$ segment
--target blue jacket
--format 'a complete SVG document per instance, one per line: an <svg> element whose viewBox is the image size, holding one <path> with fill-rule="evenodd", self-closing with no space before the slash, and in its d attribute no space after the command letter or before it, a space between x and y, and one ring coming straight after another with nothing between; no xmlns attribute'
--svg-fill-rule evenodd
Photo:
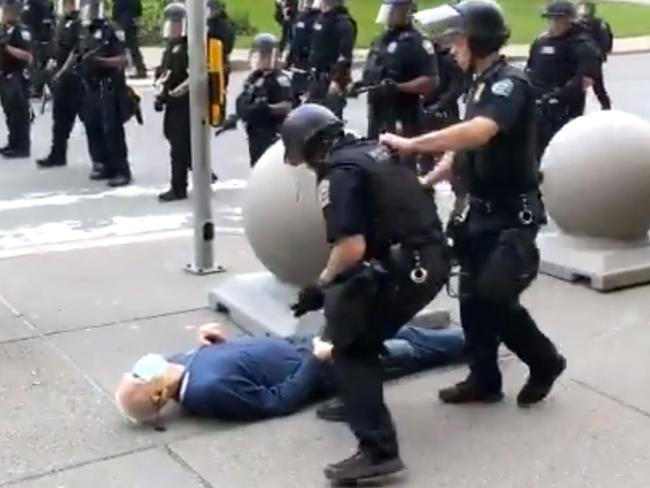
<svg viewBox="0 0 650 488"><path fill-rule="evenodd" d="M171 362L186 365L186 376L179 400L187 411L197 416L236 420L250 420L290 414L306 404L318 386L322 364L310 353L303 353L285 340L273 338L251 338L247 337L232 340L223 344L203 347L190 353L169 358Z"/></svg>

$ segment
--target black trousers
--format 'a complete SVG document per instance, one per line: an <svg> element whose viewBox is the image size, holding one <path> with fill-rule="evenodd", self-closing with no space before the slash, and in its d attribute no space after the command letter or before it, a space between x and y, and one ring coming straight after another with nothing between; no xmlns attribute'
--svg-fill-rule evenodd
<svg viewBox="0 0 650 488"><path fill-rule="evenodd" d="M466 235L456 250L461 266L460 293L460 307L461 323L465 333L466 345L470 358L470 380L482 390L488 392L501 392L502 379L498 364L498 348L501 341L524 362L529 366L532 376L544 378L550 365L554 364L557 353L555 346L539 329L530 314L520 302L520 295L536 277L539 265L539 254L535 242L537 227L527 229L505 228Z"/></svg>
<svg viewBox="0 0 650 488"><path fill-rule="evenodd" d="M86 82L82 112L82 120L85 126L87 135L89 152L93 161L93 166L101 165L107 177L111 178L120 175L131 176L128 160L128 153L122 119L119 95L120 83L104 79L99 82L94 80Z"/></svg>
<svg viewBox="0 0 650 488"><path fill-rule="evenodd" d="M81 77L73 73L61 75L61 77L53 87L53 132L52 145L50 153L50 157L59 161L65 161L67 156L67 147L70 134L77 118L81 113L84 96L84 85Z"/></svg>
<svg viewBox="0 0 650 488"><path fill-rule="evenodd" d="M278 131L276 127L259 127L251 128L250 125L247 130L250 160L251 167L254 167L257 162L270 146L274 144L278 136Z"/></svg>
<svg viewBox="0 0 650 488"><path fill-rule="evenodd" d="M598 74L594 79L593 91L597 98L603 110L611 110L611 100L609 95L606 89L605 85L603 72L601 67Z"/></svg>
<svg viewBox="0 0 650 488"><path fill-rule="evenodd" d="M393 336L398 329L435 298L446 282L449 274L449 262L446 250L442 244L431 244L420 250L422 264L428 273L427 282L420 284L414 283L409 276L414 264L414 258L412 252L402 251L387 266L387 273L378 274L370 268L361 269L342 281L329 286L325 292L325 315L327 322L326 334L334 344L333 359L341 397L346 407L347 421L358 440L359 449L367 452L377 461L393 458L399 454L398 440L390 413L384 402L383 391L383 371L380 357L383 341Z"/></svg>
<svg viewBox="0 0 650 488"><path fill-rule="evenodd" d="M187 193L188 179L188 173L191 168L191 140L190 117L189 95L169 101L166 106L163 125L164 134L170 145L171 179L171 189L177 195L184 195Z"/></svg>
<svg viewBox="0 0 650 488"><path fill-rule="evenodd" d="M125 35L125 44L130 54L132 62L138 73L146 72L146 67L139 46L139 28L136 19L128 18L121 18L116 20L117 22L123 30Z"/></svg>
<svg viewBox="0 0 650 488"><path fill-rule="evenodd" d="M27 82L20 73L0 74L0 100L5 114L8 131L8 139L7 146L13 149L29 151L31 147L30 131L31 127L30 116L30 108L28 94L28 87Z"/></svg>

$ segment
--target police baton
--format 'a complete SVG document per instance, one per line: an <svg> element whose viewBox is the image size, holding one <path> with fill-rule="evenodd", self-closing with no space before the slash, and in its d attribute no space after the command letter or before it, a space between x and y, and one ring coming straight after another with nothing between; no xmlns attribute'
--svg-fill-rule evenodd
<svg viewBox="0 0 650 488"><path fill-rule="evenodd" d="M239 121L240 120L238 116L234 114L229 115L220 126L216 128L214 135L215 137L219 137L222 134L228 131L236 129Z"/></svg>

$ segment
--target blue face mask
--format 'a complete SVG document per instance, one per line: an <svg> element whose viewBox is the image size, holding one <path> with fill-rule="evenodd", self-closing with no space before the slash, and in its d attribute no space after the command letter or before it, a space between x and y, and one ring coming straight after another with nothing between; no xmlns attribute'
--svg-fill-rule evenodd
<svg viewBox="0 0 650 488"><path fill-rule="evenodd" d="M135 378L143 381L147 383L160 376L165 372L169 365L168 361L161 355L156 354L148 354L137 361L131 370L131 375Z"/></svg>

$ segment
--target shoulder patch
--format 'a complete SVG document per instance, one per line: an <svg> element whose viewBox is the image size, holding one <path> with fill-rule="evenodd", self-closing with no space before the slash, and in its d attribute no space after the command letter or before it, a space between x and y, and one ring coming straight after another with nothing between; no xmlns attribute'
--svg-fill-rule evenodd
<svg viewBox="0 0 650 488"><path fill-rule="evenodd" d="M23 40L29 42L31 42L32 38L30 31L27 29L20 29L20 35Z"/></svg>
<svg viewBox="0 0 650 488"><path fill-rule="evenodd" d="M427 54L431 55L435 54L435 49L432 42L426 39L424 40L423 41L422 46L427 53Z"/></svg>
<svg viewBox="0 0 650 488"><path fill-rule="evenodd" d="M115 35L117 39L121 42L124 42L125 40L125 35L124 31L120 29L116 29L115 31Z"/></svg>
<svg viewBox="0 0 650 488"><path fill-rule="evenodd" d="M276 77L277 81L280 86L284 88L288 88L291 87L291 81L287 75L283 73L279 73Z"/></svg>
<svg viewBox="0 0 650 488"><path fill-rule="evenodd" d="M327 179L323 179L318 185L317 191L319 203L322 209L326 208L330 203L330 181Z"/></svg>
<svg viewBox="0 0 650 488"><path fill-rule="evenodd" d="M494 95L504 97L508 97L511 95L514 88L514 83L511 79L507 78L494 83L491 88L491 91Z"/></svg>

